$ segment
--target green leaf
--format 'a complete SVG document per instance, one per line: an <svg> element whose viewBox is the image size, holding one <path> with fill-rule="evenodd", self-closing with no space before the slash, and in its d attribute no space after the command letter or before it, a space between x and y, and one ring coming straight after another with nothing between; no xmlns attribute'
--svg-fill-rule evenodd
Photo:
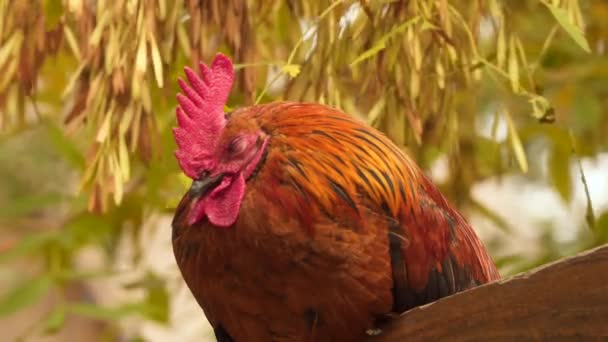
<svg viewBox="0 0 608 342"><path fill-rule="evenodd" d="M62 237L62 241L68 247L70 242L76 244L73 246L80 246L87 243L99 243L108 239L111 235L115 226L111 222L109 217L90 213L84 213L77 216L67 223L63 229L65 233Z"/></svg>
<svg viewBox="0 0 608 342"><path fill-rule="evenodd" d="M119 275L120 271L114 271L110 269L104 269L92 271L82 271L71 269L63 269L55 275L56 279L63 281L87 280L90 281L98 278L102 278Z"/></svg>
<svg viewBox="0 0 608 342"><path fill-rule="evenodd" d="M601 101L603 101L602 97L588 91L588 89L583 88L577 90L573 103L573 109L575 115L569 116L568 121L569 127L571 127L575 132L584 134L593 129L601 125L604 118L602 105Z"/></svg>
<svg viewBox="0 0 608 342"><path fill-rule="evenodd" d="M598 242L598 244L603 244L608 242L608 211L605 211L604 213L599 216L596 222L596 231L595 231Z"/></svg>
<svg viewBox="0 0 608 342"><path fill-rule="evenodd" d="M45 21L47 29L51 29L55 27L61 18L63 13L62 2L61 0L44 0L45 17Z"/></svg>
<svg viewBox="0 0 608 342"><path fill-rule="evenodd" d="M142 278L130 283L125 284L124 289L139 289L143 288L147 290L147 296L142 306L142 313L151 320L163 323L169 322L169 296L164 279L150 272Z"/></svg>
<svg viewBox="0 0 608 342"><path fill-rule="evenodd" d="M43 326L45 326L44 331L47 334L53 334L60 330L63 326L65 322L66 318L66 309L64 306L60 306L51 311L46 320Z"/></svg>
<svg viewBox="0 0 608 342"><path fill-rule="evenodd" d="M30 280L16 286L6 295L0 300L0 317L5 317L14 313L36 302L50 290L53 282L50 276L44 274L44 276Z"/></svg>
<svg viewBox="0 0 608 342"><path fill-rule="evenodd" d="M514 255L507 255L495 258L495 263L496 265L499 269L507 266L511 266L516 264L520 264L528 261L526 257L522 255L516 254Z"/></svg>
<svg viewBox="0 0 608 342"><path fill-rule="evenodd" d="M499 228L503 231L508 232L512 231L512 227L510 225L506 220L493 210L484 205L480 202L474 199L470 199L470 203L475 210L489 220Z"/></svg>
<svg viewBox="0 0 608 342"><path fill-rule="evenodd" d="M76 167L82 170L85 168L85 159L81 152L78 148L76 144L69 139L65 134L63 130L54 123L50 121L47 121L45 126L46 128L51 142L59 153L71 164Z"/></svg>
<svg viewBox="0 0 608 342"><path fill-rule="evenodd" d="M7 252L0 254L0 263L5 263L32 252L36 250L40 250L45 245L54 239L57 235L56 233L44 232L28 235L22 238L17 245L7 251Z"/></svg>
<svg viewBox="0 0 608 342"><path fill-rule="evenodd" d="M552 183L564 201L569 202L571 198L572 188L571 183L570 160L568 151L565 151L554 147L549 158L549 172Z"/></svg>
<svg viewBox="0 0 608 342"><path fill-rule="evenodd" d="M356 58L351 62L350 67L352 67L365 60L369 58L370 58L378 53L382 50L386 48L386 40L381 39L371 48L365 51Z"/></svg>
<svg viewBox="0 0 608 342"><path fill-rule="evenodd" d="M7 205L0 207L0 219L9 219L27 215L39 210L47 208L53 205L56 205L64 199L64 195L57 193L29 193L12 199Z"/></svg>
<svg viewBox="0 0 608 342"><path fill-rule="evenodd" d="M146 304L145 315L151 320L163 323L167 323L169 320L169 295L165 287L166 286L158 286L149 289Z"/></svg>
<svg viewBox="0 0 608 342"><path fill-rule="evenodd" d="M357 57L350 64L350 68L365 60L375 55L382 50L386 48L386 44L388 40L399 33L403 33L410 26L417 22L421 18L418 16L416 16L399 25L383 36L369 49L365 51Z"/></svg>
<svg viewBox="0 0 608 342"><path fill-rule="evenodd" d="M585 51L589 53L592 52L582 30L569 20L568 16L568 12L564 9L556 6L547 2L543 2L549 9L552 14L560 25L577 44Z"/></svg>
<svg viewBox="0 0 608 342"><path fill-rule="evenodd" d="M108 308L88 303L81 302L83 303L73 303L68 306L68 311L77 315L99 320L112 321L120 320L126 316L134 314L142 311L142 305L137 303L131 304L127 304L114 308Z"/></svg>

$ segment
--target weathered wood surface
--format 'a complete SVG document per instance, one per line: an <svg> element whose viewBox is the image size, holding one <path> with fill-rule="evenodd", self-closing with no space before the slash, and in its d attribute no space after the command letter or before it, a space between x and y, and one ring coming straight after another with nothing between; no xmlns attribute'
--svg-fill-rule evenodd
<svg viewBox="0 0 608 342"><path fill-rule="evenodd" d="M517 276L470 290L409 311L382 327L383 333L367 340L374 342L395 341L608 341L608 244L593 250L565 259Z"/></svg>

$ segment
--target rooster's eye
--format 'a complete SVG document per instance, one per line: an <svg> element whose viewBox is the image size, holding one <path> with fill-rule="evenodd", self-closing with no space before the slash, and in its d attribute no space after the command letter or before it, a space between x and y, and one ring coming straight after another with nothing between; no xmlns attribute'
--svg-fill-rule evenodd
<svg viewBox="0 0 608 342"><path fill-rule="evenodd" d="M237 155L241 153L246 149L247 145L247 144L246 140L238 137L231 141L227 148L228 153L232 155Z"/></svg>

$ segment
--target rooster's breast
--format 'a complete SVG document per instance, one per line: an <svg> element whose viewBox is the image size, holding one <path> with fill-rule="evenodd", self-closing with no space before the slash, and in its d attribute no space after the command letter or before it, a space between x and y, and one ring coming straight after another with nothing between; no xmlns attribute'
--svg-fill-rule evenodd
<svg viewBox="0 0 608 342"><path fill-rule="evenodd" d="M340 341L358 340L373 324L376 317L390 311L392 303L389 253L385 235L375 234L376 230L359 230L342 226L328 219L321 219L309 227L303 227L301 221L281 213L286 212L281 203L267 197L264 192L253 189L246 194L235 226L227 228L214 227L207 224L183 229L174 224L174 252L183 277L213 326L222 328L236 341L271 341L275 340ZM386 224L385 219L370 212L362 211L368 223L378 226Z"/></svg>

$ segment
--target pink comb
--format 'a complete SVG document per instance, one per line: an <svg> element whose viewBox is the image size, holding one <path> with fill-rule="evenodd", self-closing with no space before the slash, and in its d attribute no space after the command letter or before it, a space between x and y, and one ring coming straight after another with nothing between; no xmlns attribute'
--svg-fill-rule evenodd
<svg viewBox="0 0 608 342"><path fill-rule="evenodd" d="M216 165L215 153L220 135L226 123L224 115L224 107L233 83L234 77L233 65L230 59L219 52L212 62L210 67L201 62L200 66L201 76L186 66L184 70L190 85L180 78L178 82L184 93L176 95L179 105L176 110L178 126L172 130L179 149L174 153L181 168L186 175L194 179L198 178L201 171L211 169Z"/></svg>

